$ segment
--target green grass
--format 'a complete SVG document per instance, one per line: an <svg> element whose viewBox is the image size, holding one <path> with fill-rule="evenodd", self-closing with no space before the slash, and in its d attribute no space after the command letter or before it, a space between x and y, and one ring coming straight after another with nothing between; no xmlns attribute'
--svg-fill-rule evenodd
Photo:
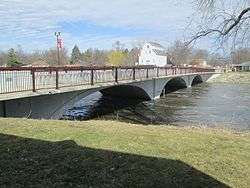
<svg viewBox="0 0 250 188"><path fill-rule="evenodd" d="M250 133L235 133L223 130L190 128L179 128L167 126L144 126L108 121L69 122L65 121L45 121L18 119L0 119L0 187L124 187L249 187L250 181Z"/></svg>
<svg viewBox="0 0 250 188"><path fill-rule="evenodd" d="M210 82L215 83L225 83L242 84L249 84L250 82L250 72L228 72L230 73L225 73L220 76L216 78L211 80Z"/></svg>

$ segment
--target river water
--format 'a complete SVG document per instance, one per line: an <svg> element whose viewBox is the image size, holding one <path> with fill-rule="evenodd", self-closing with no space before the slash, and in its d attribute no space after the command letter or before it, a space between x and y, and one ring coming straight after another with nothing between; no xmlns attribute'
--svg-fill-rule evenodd
<svg viewBox="0 0 250 188"><path fill-rule="evenodd" d="M204 83L193 87L180 90L169 94L155 101L146 101L129 100L118 98L103 97L101 93L95 93L83 99L77 103L75 107L69 110L65 113L64 118L69 119L87 120L88 119L115 119L127 122L145 124L145 125L152 124L158 125L161 124L169 124L179 126L220 127L218 128L234 129L238 131L250 131L250 85L246 84L226 84Z"/></svg>

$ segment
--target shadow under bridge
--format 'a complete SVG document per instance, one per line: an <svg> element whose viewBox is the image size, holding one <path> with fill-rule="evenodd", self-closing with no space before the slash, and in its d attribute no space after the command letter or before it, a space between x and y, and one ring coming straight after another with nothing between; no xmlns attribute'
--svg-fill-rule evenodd
<svg viewBox="0 0 250 188"><path fill-rule="evenodd" d="M101 93L105 96L111 96L123 98L131 98L145 100L151 100L151 98L147 92L143 89L137 86L129 85L116 85L118 86L114 86L100 90Z"/></svg>

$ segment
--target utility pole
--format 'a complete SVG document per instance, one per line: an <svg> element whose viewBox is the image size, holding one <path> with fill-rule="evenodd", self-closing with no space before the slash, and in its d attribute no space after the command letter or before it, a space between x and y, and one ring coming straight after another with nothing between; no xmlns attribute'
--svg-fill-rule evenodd
<svg viewBox="0 0 250 188"><path fill-rule="evenodd" d="M57 41L56 40L57 44L57 64L60 65L60 48L62 48L62 41L59 37L61 36L61 32L55 32L56 39Z"/></svg>

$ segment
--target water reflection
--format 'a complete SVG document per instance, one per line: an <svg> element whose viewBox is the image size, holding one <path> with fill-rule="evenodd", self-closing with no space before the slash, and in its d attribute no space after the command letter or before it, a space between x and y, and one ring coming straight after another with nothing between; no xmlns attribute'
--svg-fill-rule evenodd
<svg viewBox="0 0 250 188"><path fill-rule="evenodd" d="M116 119L121 121L144 124L170 124L178 126L192 125L201 126L213 126L241 130L250 130L250 85L233 85L211 84L202 84L186 89L182 89L172 93L170 93L158 100L154 101L147 101L129 100L122 98L115 98L103 96L101 93L96 93L87 97L80 101L74 108L69 110L65 113L64 118L69 119L85 120L94 118L101 119Z"/></svg>

